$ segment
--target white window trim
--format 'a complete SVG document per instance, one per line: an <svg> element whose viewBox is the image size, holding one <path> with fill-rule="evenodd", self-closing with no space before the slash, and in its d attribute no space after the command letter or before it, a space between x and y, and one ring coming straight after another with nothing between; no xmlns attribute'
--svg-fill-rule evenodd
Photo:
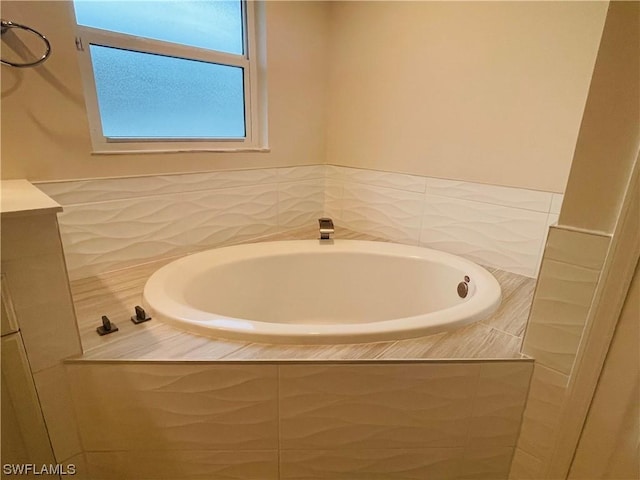
<svg viewBox="0 0 640 480"><path fill-rule="evenodd" d="M264 89L259 83L264 81L264 71L258 72L258 50L256 24L256 1L242 1L242 10L244 25L244 55L237 55L140 37L78 25L76 41L90 131L93 153L98 154L154 153L169 152L209 151L216 152L253 151L269 151L262 133L266 131L263 105L266 99L259 98ZM107 138L103 134L89 44L119 48L146 53L150 53L239 67L243 68L245 104L245 122L246 134L243 139L234 138L196 139L139 139Z"/></svg>

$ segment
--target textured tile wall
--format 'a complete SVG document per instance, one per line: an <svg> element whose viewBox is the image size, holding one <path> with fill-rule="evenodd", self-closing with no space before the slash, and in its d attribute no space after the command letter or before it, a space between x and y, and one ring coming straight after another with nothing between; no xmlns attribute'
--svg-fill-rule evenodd
<svg viewBox="0 0 640 480"><path fill-rule="evenodd" d="M583 329L599 276L599 271L592 270L544 258L523 346L523 353L531 356L544 365L566 374L570 373L582 334Z"/></svg>
<svg viewBox="0 0 640 480"><path fill-rule="evenodd" d="M67 366L83 445L87 452L122 450L212 450L221 451L277 449L277 370L275 366L189 365L151 365L132 364L124 365Z"/></svg>
<svg viewBox="0 0 640 480"><path fill-rule="evenodd" d="M45 419L50 440L57 460L62 461L78 454L82 449L77 429L70 390L63 364L60 364L34 374L34 381Z"/></svg>
<svg viewBox="0 0 640 480"><path fill-rule="evenodd" d="M520 435L514 457L510 475L510 480L538 480L546 478L546 471L552 456L558 431L557 427L559 423L569 378L570 377L536 363L533 373L526 407L524 412Z"/></svg>
<svg viewBox="0 0 640 480"><path fill-rule="evenodd" d="M399 364L277 364L241 365L219 364L74 364L67 367L90 478L155 479L174 478L257 479L427 479L458 480L468 478L494 480L506 479L517 437L533 364L527 361Z"/></svg>
<svg viewBox="0 0 640 480"><path fill-rule="evenodd" d="M480 263L532 277L536 276L548 226L557 221L562 194L439 179L405 174L326 165L311 166L62 182L41 183L37 186L65 207L59 219L71 279L77 279L139 263L158 257L177 255L313 224L323 214L333 217L339 226L398 242L431 247L461 255Z"/></svg>
<svg viewBox="0 0 640 480"><path fill-rule="evenodd" d="M537 275L548 226L557 221L562 195L553 193L416 176L404 174L334 166L326 166L325 195L325 213L332 216L349 229L404 243L426 246L461 255L482 264L533 277Z"/></svg>
<svg viewBox="0 0 640 480"><path fill-rule="evenodd" d="M536 362L520 434L510 476L512 480L540 479L547 478L547 470L551 460L558 432L557 427L560 420L571 373L601 271L608 252L610 237L594 233L570 230L561 227L551 226L547 240L535 294L523 343L523 352L535 358Z"/></svg>
<svg viewBox="0 0 640 480"><path fill-rule="evenodd" d="M552 227L550 231L523 344L523 353L532 356L541 364L566 375L570 374L596 287L609 245L610 237Z"/></svg>
<svg viewBox="0 0 640 480"><path fill-rule="evenodd" d="M84 479L89 480L207 480L278 480L278 459L276 450L236 451L186 450L144 450L132 451L121 451L91 452L86 453L88 475Z"/></svg>
<svg viewBox="0 0 640 480"><path fill-rule="evenodd" d="M37 184L39 188L64 206L64 211L59 217L60 226L70 278L77 279L144 262L154 258L176 255L212 247L226 243L246 240L309 224L322 215L324 196L324 166L310 167L273 168L236 171L46 183Z"/></svg>

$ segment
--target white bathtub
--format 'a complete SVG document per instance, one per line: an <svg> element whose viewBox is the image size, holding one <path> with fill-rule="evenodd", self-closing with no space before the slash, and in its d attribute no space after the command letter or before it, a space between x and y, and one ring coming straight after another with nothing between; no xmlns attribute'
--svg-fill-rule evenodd
<svg viewBox="0 0 640 480"><path fill-rule="evenodd" d="M326 241L307 240L249 244L215 249L187 256L162 267L149 278L144 289L144 305L154 318L188 331L213 337L270 343L355 343L409 338L454 329L490 316L500 304L501 289L494 277L479 265L456 256L430 249L389 243L347 240ZM456 287L469 277L467 298L460 298Z"/></svg>

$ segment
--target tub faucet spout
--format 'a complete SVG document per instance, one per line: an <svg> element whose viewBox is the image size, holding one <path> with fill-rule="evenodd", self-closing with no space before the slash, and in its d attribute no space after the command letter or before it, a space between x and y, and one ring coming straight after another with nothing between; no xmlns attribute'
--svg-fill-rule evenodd
<svg viewBox="0 0 640 480"><path fill-rule="evenodd" d="M319 218L319 231L321 240L329 240L331 235L334 234L334 226L333 222L331 218Z"/></svg>

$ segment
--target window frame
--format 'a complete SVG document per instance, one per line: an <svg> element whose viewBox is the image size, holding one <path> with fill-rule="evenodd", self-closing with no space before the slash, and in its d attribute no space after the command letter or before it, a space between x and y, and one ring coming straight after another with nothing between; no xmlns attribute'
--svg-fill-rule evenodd
<svg viewBox="0 0 640 480"><path fill-rule="evenodd" d="M261 145L261 124L257 51L257 40L255 2L251 1L241 0L241 7L243 26L243 54L239 55L192 46L174 43L80 25L76 22L76 44L91 138L93 153L142 153L200 151L263 151L268 150ZM103 133L96 86L90 50L90 45L118 48L136 52L160 55L242 68L243 73L245 134L244 138L121 138L105 137ZM75 6L70 1L75 20Z"/></svg>

